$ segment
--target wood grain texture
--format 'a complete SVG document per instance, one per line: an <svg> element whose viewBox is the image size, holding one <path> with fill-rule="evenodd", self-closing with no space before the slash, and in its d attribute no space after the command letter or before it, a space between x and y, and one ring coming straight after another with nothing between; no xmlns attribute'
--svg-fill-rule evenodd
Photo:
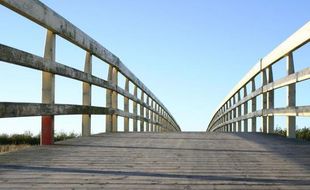
<svg viewBox="0 0 310 190"><path fill-rule="evenodd" d="M0 4L10 9L34 22L40 25L58 35L62 37L72 43L89 52L110 65L117 68L119 71L133 83L138 86L141 90L151 97L167 111L176 124L175 120L168 110L154 94L126 67L118 57L104 47L99 43L73 24L67 20L50 8L43 3L37 0L29 0L25 1L15 0L1 0Z"/></svg>
<svg viewBox="0 0 310 190"><path fill-rule="evenodd" d="M116 133L114 134L102 134L63 141L51 146L34 147L11 153L0 155L0 189L12 188L19 189L87 189L97 188L116 189L310 189L310 143L282 137L261 134L247 133Z"/></svg>
<svg viewBox="0 0 310 190"><path fill-rule="evenodd" d="M207 128L207 131L213 130L214 125L213 124L217 122L218 119L217 114L220 109L229 101L243 88L249 83L258 75L264 72L266 68L271 68L273 64L285 57L293 53L299 48L308 43L310 39L310 22L307 22L306 24L284 41L277 47L267 55L259 60L253 67L233 88L214 111L212 119ZM263 85L263 92L266 94L272 94L275 89L283 87L295 83L305 80L309 79L309 68L307 68L295 74L293 72L288 76L274 82L269 80L267 85L267 83ZM250 98L247 95L246 99ZM299 75L303 75L300 77ZM254 92L253 91L252 96Z"/></svg>

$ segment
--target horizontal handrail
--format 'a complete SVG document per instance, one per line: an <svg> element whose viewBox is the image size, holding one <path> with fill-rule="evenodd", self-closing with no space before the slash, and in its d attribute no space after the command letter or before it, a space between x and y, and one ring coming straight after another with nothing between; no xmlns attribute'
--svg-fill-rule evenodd
<svg viewBox="0 0 310 190"><path fill-rule="evenodd" d="M104 107L94 106L88 106L68 104L53 104L27 103L5 102L0 102L0 118L24 117L33 116L40 116L63 115L79 115L83 114L102 115L115 114L119 116L126 117L134 119L142 120L149 123L158 125L162 126L162 124L158 122L154 122L150 119L135 114L122 111L122 110Z"/></svg>
<svg viewBox="0 0 310 190"><path fill-rule="evenodd" d="M87 51L109 64L115 67L126 77L148 95L152 97L160 106L167 110L163 104L160 101L129 69L122 63L120 59L108 50L101 45L95 40L54 11L44 4L37 0L27 0L23 1L17 0L2 0L0 3L5 6L11 9L45 28L62 37L72 43ZM172 117L170 113L167 111L170 115Z"/></svg>
<svg viewBox="0 0 310 190"><path fill-rule="evenodd" d="M225 110L222 114L226 114L239 106L244 104L246 102L260 95L262 94L260 93L265 93L270 91L275 90L279 88L284 87L288 85L293 84L297 82L300 82L305 80L310 79L310 67L308 68L306 68L300 71L282 78L266 85L258 89L246 96L241 100L236 103L229 108ZM217 120L221 118L218 118L213 121L214 122L219 121Z"/></svg>
<svg viewBox="0 0 310 190"><path fill-rule="evenodd" d="M44 60L44 58L22 51L11 47L0 44L0 61L2 61L35 69L55 74L69 78L78 80L92 84L101 87L115 91L124 96L136 102L157 114L161 114L156 110L139 99L133 95L119 87L107 81L68 66L52 61Z"/></svg>
<svg viewBox="0 0 310 190"><path fill-rule="evenodd" d="M0 61L42 71L42 103L36 103L0 102L0 118L9 117L42 116L42 131L41 136L42 144L53 144L52 135L54 126L54 115L64 115L79 114L83 115L82 120L82 135L86 136L90 135L90 115L95 114L99 114L106 115L106 132L118 132L117 116L124 117L124 128L125 132L129 132L129 119L133 119L133 131L138 131L137 121L140 120L140 131L181 131L180 127L168 110L148 88L122 63L118 57L113 54L77 27L38 0L1 0L1 4L47 29L44 58L0 43ZM55 85L54 78L55 74L83 82L83 105L54 104L55 91L54 93ZM55 61L56 35L60 36L84 50L86 54L84 72ZM92 75L92 56L95 56L109 65L108 79L106 80L100 78ZM91 85L95 85L106 89L106 107L91 106ZM118 87L118 72L122 73L126 79L125 88ZM122 95L124 99L124 110L118 109L118 94ZM129 92L129 81L134 85L134 90L133 94ZM133 112L129 112L129 100L133 101ZM141 97L138 97L138 89L141 89ZM138 115L138 103L140 106L140 112Z"/></svg>
<svg viewBox="0 0 310 190"><path fill-rule="evenodd" d="M295 127L296 123L295 116L303 115L304 116L310 116L309 112L308 105L296 107L296 83L310 79L310 67L300 70L302 71L295 72L294 66L293 53L299 48L306 44L310 41L310 21L301 28L282 43L265 57L258 62L238 83L229 93L215 111L206 131L213 131L217 130L226 131L241 131L242 123L243 122L244 131L248 132L248 119L251 119L254 130L256 132L256 117L263 117L263 132L273 132L274 124L273 115L277 115L288 116L288 137L295 137ZM274 92L277 88L288 87L288 95L287 97L288 107L284 108L274 108ZM272 66L285 57L287 58L287 76L284 77L275 81L273 79L273 71ZM257 96L262 95L262 103L263 109L259 110L256 110L257 102ZM255 79L258 75L262 75L262 85L257 87L255 83ZM247 84L252 84L251 92L247 94ZM248 110L248 104L251 100L252 110ZM243 90L243 97L239 96ZM271 113L266 115L265 113Z"/></svg>

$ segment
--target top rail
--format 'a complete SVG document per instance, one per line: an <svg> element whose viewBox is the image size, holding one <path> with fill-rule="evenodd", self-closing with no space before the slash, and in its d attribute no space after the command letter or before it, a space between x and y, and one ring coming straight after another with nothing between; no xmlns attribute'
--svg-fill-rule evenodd
<svg viewBox="0 0 310 190"><path fill-rule="evenodd" d="M247 114L248 113L241 113L241 106L247 106L248 100L255 100L255 104L254 105L256 109L256 99L252 99L261 94L266 95L265 93L270 93L270 100L267 102L271 103L270 109L274 108L273 107L273 90L281 86L292 85L302 80L298 80L298 76L293 77L295 81L288 82L289 76L282 79L282 81L273 81L272 66L274 64L286 56L288 59L288 71L287 71L289 75L294 73L293 52L302 46L310 41L310 22L308 22L288 38L266 56L264 58L260 59L258 63L254 65L252 69L246 74L228 94L220 104L214 112L213 116L207 129L209 131L214 130L220 126L221 127L223 126L218 124L220 119L224 120L220 122L232 120L232 118ZM262 86L261 91L257 93L248 95L245 93L244 97L240 97L240 93L242 90L246 91L246 85L252 82L252 92L256 90L257 86L254 81L255 77L260 74L262 74L263 82ZM309 78L307 73L309 69L305 69L301 74L304 78L302 79L305 80ZM275 85L275 86L264 91L267 85L271 86ZM295 101L295 87L293 88L294 94L294 103ZM267 109L265 105L263 105L263 109ZM279 84L277 83L282 83L283 85ZM242 111L247 112L248 110Z"/></svg>
<svg viewBox="0 0 310 190"><path fill-rule="evenodd" d="M181 130L174 118L165 106L121 61L120 59L101 45L96 41L74 25L38 0L1 0L0 3L10 9L47 29L47 33L44 57L40 57L17 49L0 44L0 61L4 61L10 63L43 71L42 80L42 104L36 104L26 103L22 104L14 103L0 103L1 112L0 117L13 117L33 115L42 115L42 132L41 137L44 138L45 131L49 137L53 128L54 122L53 116L59 114L83 114L82 129L82 134L90 135L90 114L103 114L107 115L106 124L107 132L117 132L117 116L122 116L125 118L124 123L125 131L129 131L129 122L128 117L134 119L133 130L137 132L137 120L140 120L140 130L144 132L144 122L146 122L146 131L153 131L177 131ZM83 83L83 106L54 104L54 90L55 86L54 79L55 74L82 81ZM84 72L55 62L55 37L57 34L72 43L85 50L86 55ZM107 98L106 96L107 107L98 108L91 105L91 85L96 85L107 89ZM92 56L96 56L109 65L108 81L96 77L92 75ZM126 79L125 88L123 89L118 86L118 72L122 73ZM118 109L117 100L117 94L124 95L124 111ZM134 85L134 94L129 93L129 81ZM129 113L129 99L133 101L133 113ZM141 97L137 96L137 89L141 89ZM137 105L140 104L140 114L138 114ZM149 128L149 124L156 125ZM51 144L50 141L45 144ZM30 112L24 111L29 109Z"/></svg>
<svg viewBox="0 0 310 190"><path fill-rule="evenodd" d="M115 67L125 76L132 82L140 88L147 94L152 97L155 101L169 113L170 117L174 118L163 104L127 67L122 63L120 59L108 50L101 45L95 40L64 18L41 2L37 0L28 0L24 1L16 0L1 0L0 3L5 6L20 14L38 24L48 29L54 33L62 37L83 49L91 53L96 56L102 60Z"/></svg>

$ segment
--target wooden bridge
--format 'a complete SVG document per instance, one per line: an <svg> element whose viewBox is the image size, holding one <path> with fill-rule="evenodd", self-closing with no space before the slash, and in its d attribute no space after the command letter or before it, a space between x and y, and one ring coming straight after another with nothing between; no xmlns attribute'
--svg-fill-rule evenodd
<svg viewBox="0 0 310 190"><path fill-rule="evenodd" d="M310 143L306 141L296 140L296 116L310 116L310 105L296 106L296 83L310 79L310 67L295 72L293 53L310 41L310 21L265 57L260 60L226 97L215 112L206 132L181 132L181 128L168 110L152 92L122 63L120 59L74 25L42 3L36 0L0 0L2 5L29 19L47 30L44 58L0 43L0 61L42 71L42 103L34 103L0 102L0 118L34 116L42 116L41 146L36 146L16 152L0 155L0 189L57 189L61 188L72 189L105 188L110 189L310 189ZM83 105L55 104L55 74L83 82ZM55 61L56 35L60 36L79 47L85 51L85 63L84 72ZM54 115L82 115L82 136L71 140L54 143ZM97 107L91 105L91 89L92 85L106 89L106 107ZM93 114L106 115L106 134L91 134L91 118ZM92 57L100 59L102 63L110 66L107 80L92 75ZM287 138L274 135L274 115L281 115L287 118ZM273 65L283 58L287 59L287 77L273 81ZM274 91L283 87L287 88L287 106L282 108L274 108ZM118 117L124 117L124 132L119 133ZM257 118L262 118L262 131L257 130ZM121 85L118 80L120 74L125 78L125 84ZM124 98L124 107L119 107L118 98ZM262 96L261 110L256 100ZM129 129L129 123L133 123L133 130ZM262 84L256 82L260 76ZM134 90L130 92L130 85Z"/></svg>
<svg viewBox="0 0 310 190"><path fill-rule="evenodd" d="M309 143L260 133L202 133L149 133L108 133L95 135L88 137L82 137L57 143L53 145L36 147L0 156L0 189L6 189L10 188L17 189L27 188L36 189L48 188L46 189L73 188L81 189L92 188L123 189L309 189L310 183L310 154Z"/></svg>

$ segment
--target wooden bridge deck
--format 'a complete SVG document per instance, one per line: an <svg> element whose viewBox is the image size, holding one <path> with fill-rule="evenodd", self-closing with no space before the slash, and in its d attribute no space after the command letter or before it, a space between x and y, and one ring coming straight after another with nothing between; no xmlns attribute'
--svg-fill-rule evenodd
<svg viewBox="0 0 310 190"><path fill-rule="evenodd" d="M310 189L310 142L293 140L280 137L261 134L228 133L117 133L115 134L103 134L64 141L52 146L32 147L21 151L0 155L0 188L24 188L39 189L46 188L50 189L69 188L75 189L96 188L119 189L255 189Z"/></svg>

